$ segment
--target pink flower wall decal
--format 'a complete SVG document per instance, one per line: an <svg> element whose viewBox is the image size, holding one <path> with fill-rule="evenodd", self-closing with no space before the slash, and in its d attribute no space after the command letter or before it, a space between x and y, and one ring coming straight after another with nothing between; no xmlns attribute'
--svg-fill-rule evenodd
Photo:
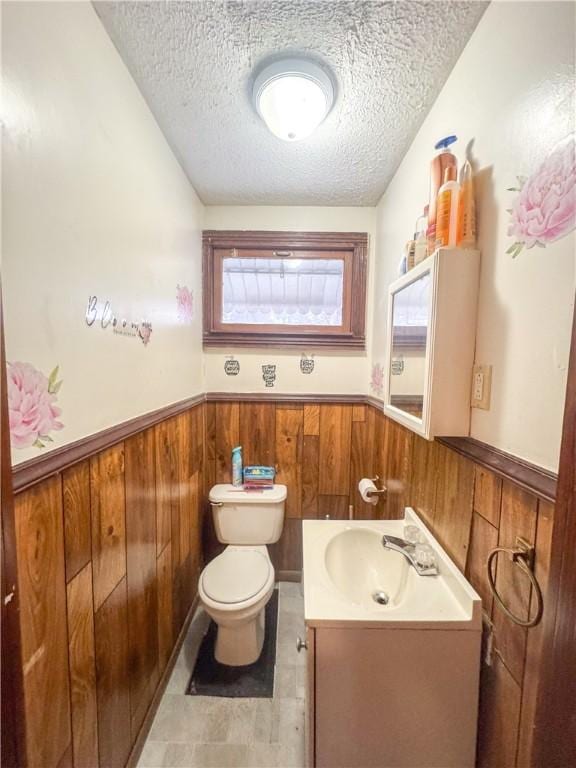
<svg viewBox="0 0 576 768"><path fill-rule="evenodd" d="M179 321L183 323L191 323L193 318L193 296L191 290L186 286L177 285L176 302L177 300L177 312Z"/></svg>
<svg viewBox="0 0 576 768"><path fill-rule="evenodd" d="M11 443L14 448L21 449L31 447L44 448L46 442L54 442L50 435L52 431L62 429L64 425L58 419L61 411L55 404L62 381L57 381L58 367L54 368L48 377L29 363L16 362L7 364L8 402Z"/></svg>
<svg viewBox="0 0 576 768"><path fill-rule="evenodd" d="M383 394L384 380L384 371L383 367L379 364L374 364L372 368L371 378L370 383L371 390L380 396Z"/></svg>
<svg viewBox="0 0 576 768"><path fill-rule="evenodd" d="M516 240L506 252L516 258L525 247L529 249L536 245L543 247L563 237L576 228L576 146L575 135L571 134L555 148L528 179L517 177L521 187L508 190L520 192L509 211L511 217L508 232L509 236L514 236Z"/></svg>

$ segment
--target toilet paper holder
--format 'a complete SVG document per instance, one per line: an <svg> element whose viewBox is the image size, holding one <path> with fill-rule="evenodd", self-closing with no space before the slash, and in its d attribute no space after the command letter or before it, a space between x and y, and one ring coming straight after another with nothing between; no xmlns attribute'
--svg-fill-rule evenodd
<svg viewBox="0 0 576 768"><path fill-rule="evenodd" d="M366 492L369 497L377 496L381 496L385 497L387 493L387 487L382 484L382 488L377 488L374 490L370 490ZM380 478L378 475L374 477L370 480L376 484L380 482Z"/></svg>

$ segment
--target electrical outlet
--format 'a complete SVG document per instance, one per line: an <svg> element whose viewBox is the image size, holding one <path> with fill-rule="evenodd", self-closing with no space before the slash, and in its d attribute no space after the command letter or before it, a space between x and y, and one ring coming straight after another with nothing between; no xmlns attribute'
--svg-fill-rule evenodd
<svg viewBox="0 0 576 768"><path fill-rule="evenodd" d="M472 407L488 410L490 407L492 365L475 364L473 368L471 406Z"/></svg>

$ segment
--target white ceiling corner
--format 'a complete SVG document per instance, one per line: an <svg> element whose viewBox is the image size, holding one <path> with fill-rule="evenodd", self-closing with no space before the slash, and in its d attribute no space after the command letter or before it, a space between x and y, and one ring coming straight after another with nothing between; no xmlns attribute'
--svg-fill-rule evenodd
<svg viewBox="0 0 576 768"><path fill-rule="evenodd" d="M200 198L207 204L304 205L376 205L487 5L474 0L434 2L345 0L204 0L185 2L93 2L98 14ZM329 66L337 83L337 100L329 116L311 137L290 144L274 137L253 110L251 99L253 72L263 61L282 54L310 56Z"/></svg>

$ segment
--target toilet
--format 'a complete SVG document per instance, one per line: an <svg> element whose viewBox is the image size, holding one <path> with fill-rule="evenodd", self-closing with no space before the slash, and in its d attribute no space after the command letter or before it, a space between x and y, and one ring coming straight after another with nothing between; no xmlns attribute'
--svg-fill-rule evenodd
<svg viewBox="0 0 576 768"><path fill-rule="evenodd" d="M275 574L266 545L278 541L283 530L285 503L287 492L286 485L275 485L271 490L247 490L227 484L214 485L209 494L216 534L219 541L228 545L223 552L206 565L200 576L198 589L201 603L208 614L217 624L215 655L217 662L231 666L240 666L254 663L259 657L263 646L265 631L265 607L274 592Z"/></svg>

